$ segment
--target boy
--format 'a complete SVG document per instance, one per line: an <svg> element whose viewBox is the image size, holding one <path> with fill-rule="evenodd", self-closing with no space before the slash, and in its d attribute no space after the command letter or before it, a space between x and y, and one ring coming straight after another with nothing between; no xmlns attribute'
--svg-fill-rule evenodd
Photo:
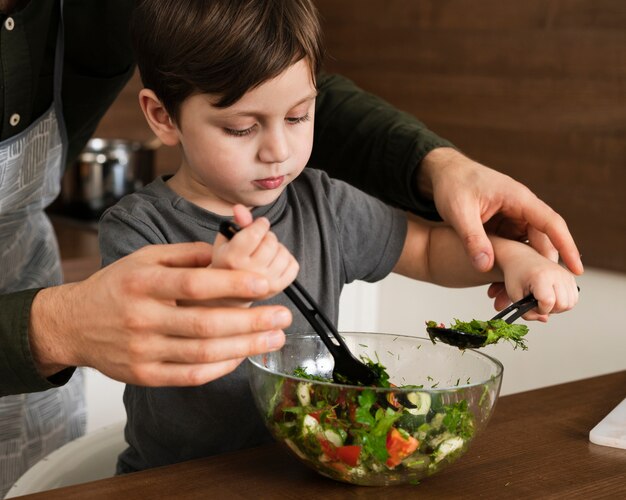
<svg viewBox="0 0 626 500"><path fill-rule="evenodd" d="M392 271L445 286L469 286L504 280L510 297L515 300L532 290L541 305L526 318L545 320L548 313L571 309L578 298L572 275L523 244L492 237L499 268L486 275L473 270L455 233L449 228L427 226L345 184L311 168L305 169L312 148L316 76L322 61L320 30L315 10L310 0L234 0L188 1L185 9L167 10L171 3L153 0L142 4L134 20L133 33L138 62L145 88L140 92L140 104L150 126L165 145L182 147L183 161L175 175L157 180L109 210L101 220L101 249L104 266L145 245L199 240L215 242L212 266L246 269L266 275L272 284L267 303L287 303L284 295L275 295L297 276L332 320L337 321L339 297L343 285L356 279L378 281ZM247 380L246 365L240 365L232 373L200 387L150 388L127 386L124 398L128 416L126 437L130 446L120 457L117 471L128 472L256 445L270 438L254 408ZM216 234L221 220L233 217L244 229L229 242ZM311 331L305 320L296 310L290 332ZM179 30L176 45L167 36L175 30Z"/></svg>

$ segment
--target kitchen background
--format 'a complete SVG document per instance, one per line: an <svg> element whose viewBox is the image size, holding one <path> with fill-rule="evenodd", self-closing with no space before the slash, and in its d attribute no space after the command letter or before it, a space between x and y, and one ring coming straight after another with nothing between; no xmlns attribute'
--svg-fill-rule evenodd
<svg viewBox="0 0 626 500"><path fill-rule="evenodd" d="M626 369L626 330L619 321L626 299L626 1L616 0L529 0L522 2L455 0L341 0L316 0L324 21L328 51L327 70L344 74L362 87L415 115L470 156L521 181L564 216L583 254L586 272L578 281L582 293L578 307L568 313L552 317L548 324L530 323L529 351L513 350L509 344L484 349L505 364L503 395ZM342 298L339 330L379 331L424 336L424 321L491 317L494 313L485 288L450 290L391 276L378 284L350 284ZM151 138L135 99L141 83L134 77L100 125L96 136L147 140ZM121 397L124 386L88 369L89 431L125 418ZM79 229L71 223L55 221L70 278L77 265L98 255L95 231ZM157 155L157 174L169 172L177 166L178 152L162 148Z"/></svg>

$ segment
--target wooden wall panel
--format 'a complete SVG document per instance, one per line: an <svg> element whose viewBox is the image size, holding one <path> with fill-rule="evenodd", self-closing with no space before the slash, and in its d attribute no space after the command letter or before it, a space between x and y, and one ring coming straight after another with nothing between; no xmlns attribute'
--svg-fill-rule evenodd
<svg viewBox="0 0 626 500"><path fill-rule="evenodd" d="M413 113L439 134L453 141L464 153L523 182L565 217L581 249L585 265L626 272L626 37L626 0L315 0L322 15L329 55L326 68L343 74L402 109ZM96 134L105 137L128 137L144 140L151 136L138 107L136 96L141 84L134 77L102 122ZM172 172L179 163L179 155L176 149L162 148L157 157L158 173Z"/></svg>
<svg viewBox="0 0 626 500"><path fill-rule="evenodd" d="M626 272L626 26L626 2L619 0L384 0L316 0L323 18L328 51L327 68L352 78L357 84L422 119L429 127L450 140L470 156L525 183L565 217L580 247L585 265Z"/></svg>

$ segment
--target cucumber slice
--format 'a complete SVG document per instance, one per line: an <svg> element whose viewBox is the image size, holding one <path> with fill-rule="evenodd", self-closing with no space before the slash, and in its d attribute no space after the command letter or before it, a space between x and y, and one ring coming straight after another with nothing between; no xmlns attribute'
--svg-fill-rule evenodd
<svg viewBox="0 0 626 500"><path fill-rule="evenodd" d="M327 440L334 445L334 446L339 447L343 445L343 440L340 435L336 432L330 429L328 429L324 431L324 435Z"/></svg>
<svg viewBox="0 0 626 500"><path fill-rule="evenodd" d="M426 415L431 407L431 397L429 393L425 392L411 392L407 394L407 398L410 402L416 406L415 408L406 408L407 411L413 415Z"/></svg>
<svg viewBox="0 0 626 500"><path fill-rule="evenodd" d="M418 431L418 430L426 421L426 415L416 415L409 413L409 409L405 409L405 411L402 415L397 421L396 425L400 428L405 430L409 433L412 434Z"/></svg>
<svg viewBox="0 0 626 500"><path fill-rule="evenodd" d="M310 393L311 383L299 382L296 388L296 394L301 406L308 406L311 404L311 400Z"/></svg>
<svg viewBox="0 0 626 500"><path fill-rule="evenodd" d="M305 415L302 424L302 435L305 436L308 434L317 434L323 430L321 426L315 418L309 415Z"/></svg>
<svg viewBox="0 0 626 500"><path fill-rule="evenodd" d="M462 438L458 437L454 437L446 440L441 443L438 447L434 454L434 458L435 462L439 462L454 452L458 450L463 446L464 442Z"/></svg>

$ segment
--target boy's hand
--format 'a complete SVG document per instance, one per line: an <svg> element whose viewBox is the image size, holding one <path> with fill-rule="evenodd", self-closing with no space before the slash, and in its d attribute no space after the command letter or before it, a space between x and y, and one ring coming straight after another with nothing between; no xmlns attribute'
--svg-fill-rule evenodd
<svg viewBox="0 0 626 500"><path fill-rule="evenodd" d="M235 222L243 229L229 241L219 233L214 243L213 261L210 267L226 269L243 270L257 273L267 279L270 285L268 293L263 299L271 297L285 289L297 276L299 269L298 263L285 246L280 243L274 233L270 231L270 225L267 219L261 218L253 220L250 211L242 205L235 205L234 210Z"/></svg>
<svg viewBox="0 0 626 500"><path fill-rule="evenodd" d="M506 265L502 265L505 276L505 284L507 293L511 300L516 301L527 295L531 292L539 303L537 308L530 311L522 317L527 320L535 320L547 322L549 314L564 312L574 307L578 300L578 291L574 277L570 272L559 265L542 256L530 247L526 247L518 256L507 261ZM500 305L496 303L496 309L503 309L497 305Z"/></svg>

